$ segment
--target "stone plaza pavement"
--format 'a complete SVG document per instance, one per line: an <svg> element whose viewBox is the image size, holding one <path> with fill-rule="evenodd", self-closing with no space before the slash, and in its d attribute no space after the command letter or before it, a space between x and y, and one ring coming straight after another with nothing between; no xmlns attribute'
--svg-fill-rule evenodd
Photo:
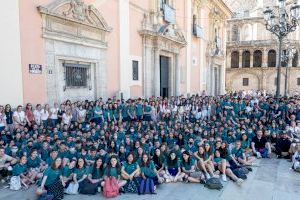
<svg viewBox="0 0 300 200"><path fill-rule="evenodd" d="M154 199L163 200L169 199L174 200L195 200L199 199L212 200L294 200L300 198L300 174L294 172L290 169L291 163L285 160L269 159L259 160L260 167L253 167L253 172L250 172L248 178L240 188L231 181L225 184L223 189L220 191L206 189L202 184L185 184L181 183L173 184L165 184L159 187L157 191L157 195L146 195L140 196L133 194L125 194L114 199L123 200L131 199L142 200L150 200ZM27 191L14 192L7 189L0 190L0 200L35 200L34 188ZM94 196L77 195L67 196L66 195L65 200L92 200L105 199L102 195L98 194Z"/></svg>

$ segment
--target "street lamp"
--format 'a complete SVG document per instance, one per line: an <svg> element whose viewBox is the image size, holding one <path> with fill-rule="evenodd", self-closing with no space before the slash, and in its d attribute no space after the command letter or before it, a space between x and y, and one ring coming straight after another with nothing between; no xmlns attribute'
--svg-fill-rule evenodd
<svg viewBox="0 0 300 200"><path fill-rule="evenodd" d="M267 7L265 11L263 12L265 21L266 21L266 29L278 37L279 45L277 68L277 74L276 93L276 97L279 98L280 94L280 89L281 71L282 49L282 42L285 37L290 33L296 30L296 29L298 25L298 21L300 18L300 7L299 3L295 2L290 8L290 13L289 15L286 6L286 0L278 0L279 4L279 8L277 10Z"/></svg>
<svg viewBox="0 0 300 200"><path fill-rule="evenodd" d="M282 56L282 63L283 63L286 70L285 75L285 79L284 92L284 96L287 97L287 84L288 74L288 70L289 64L288 66L289 60L293 60L294 57L297 51L295 47L293 46L290 47L287 47L284 51L283 49Z"/></svg>

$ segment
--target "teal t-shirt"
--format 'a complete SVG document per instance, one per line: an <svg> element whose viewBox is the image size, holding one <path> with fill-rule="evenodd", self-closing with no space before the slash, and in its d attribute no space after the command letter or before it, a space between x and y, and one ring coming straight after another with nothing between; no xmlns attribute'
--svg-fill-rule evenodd
<svg viewBox="0 0 300 200"><path fill-rule="evenodd" d="M142 116L143 112L143 105L141 104L137 104L136 107L136 115L138 116Z"/></svg>
<svg viewBox="0 0 300 200"><path fill-rule="evenodd" d="M104 174L104 170L102 169L91 167L90 168L90 173L89 171L90 175L91 173L92 179L101 179L102 178Z"/></svg>
<svg viewBox="0 0 300 200"><path fill-rule="evenodd" d="M45 176L47 176L47 180L46 181L45 186L48 186L54 183L55 183L56 179L57 181L61 175L61 170L59 169L53 169L50 167L49 167L45 170L44 175Z"/></svg>
<svg viewBox="0 0 300 200"><path fill-rule="evenodd" d="M156 177L156 174L154 170L155 170L155 166L153 161L150 161L150 165L148 166L141 166L141 172L144 173L145 176L150 177Z"/></svg>
<svg viewBox="0 0 300 200"><path fill-rule="evenodd" d="M105 173L104 174L109 177L113 177L118 178L118 174L119 176L117 168L113 167L109 169L110 168L107 168L105 169Z"/></svg>
<svg viewBox="0 0 300 200"><path fill-rule="evenodd" d="M214 162L216 163L220 163L222 160L222 158L220 157L214 157Z"/></svg>
<svg viewBox="0 0 300 200"><path fill-rule="evenodd" d="M40 158L38 157L37 157L34 159L33 159L30 157L28 157L27 160L27 164L28 168L36 168L40 167L41 162L42 162Z"/></svg>
<svg viewBox="0 0 300 200"><path fill-rule="evenodd" d="M244 157L243 156L244 150L242 148L236 149L238 148L234 147L231 152L231 154L238 158Z"/></svg>
<svg viewBox="0 0 300 200"><path fill-rule="evenodd" d="M181 167L185 169L186 170L191 170L192 169L192 165L193 167L195 163L195 160L191 158L190 157L190 161L189 162L185 162L183 159L181 162Z"/></svg>
<svg viewBox="0 0 300 200"><path fill-rule="evenodd" d="M84 166L83 168L76 168L74 171L74 172L77 176L77 180L79 180L85 175L87 175L87 170Z"/></svg>
<svg viewBox="0 0 300 200"><path fill-rule="evenodd" d="M67 166L66 165L63 169L62 174L64 177L70 177L70 176L73 172L74 169L71 169Z"/></svg>
<svg viewBox="0 0 300 200"><path fill-rule="evenodd" d="M123 164L125 172L129 174L129 175L133 173L137 168L137 163L135 162L130 164L127 162L126 162Z"/></svg>
<svg viewBox="0 0 300 200"><path fill-rule="evenodd" d="M27 171L27 165L26 164L24 165L18 164L14 166L12 171L12 175L14 176L18 176Z"/></svg>

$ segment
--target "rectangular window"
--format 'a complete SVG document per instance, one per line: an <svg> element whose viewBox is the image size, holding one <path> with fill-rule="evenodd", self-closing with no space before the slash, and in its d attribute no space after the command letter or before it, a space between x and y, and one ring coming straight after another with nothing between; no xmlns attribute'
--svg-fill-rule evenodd
<svg viewBox="0 0 300 200"><path fill-rule="evenodd" d="M297 78L297 85L300 86L300 78Z"/></svg>
<svg viewBox="0 0 300 200"><path fill-rule="evenodd" d="M243 86L249 86L249 78L243 78Z"/></svg>
<svg viewBox="0 0 300 200"><path fill-rule="evenodd" d="M277 85L277 77L275 77L274 84L275 85Z"/></svg>
<svg viewBox="0 0 300 200"><path fill-rule="evenodd" d="M84 88L88 86L88 79L89 75L90 65L87 65L75 63L64 63L63 65L65 68L65 75L66 87L82 87Z"/></svg>
<svg viewBox="0 0 300 200"><path fill-rule="evenodd" d="M139 68L138 64L139 65L138 61L134 61L133 59L132 64L132 78L134 81L138 81L139 79L139 71L138 66Z"/></svg>

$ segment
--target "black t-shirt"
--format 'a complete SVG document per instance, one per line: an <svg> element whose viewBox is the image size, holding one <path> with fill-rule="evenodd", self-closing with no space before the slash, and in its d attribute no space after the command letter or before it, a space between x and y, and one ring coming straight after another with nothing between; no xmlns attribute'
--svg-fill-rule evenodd
<svg viewBox="0 0 300 200"><path fill-rule="evenodd" d="M255 144L255 147L256 149L260 149L265 148L265 143L266 145L267 141L266 137L261 137L261 139L257 139L259 138L256 136L254 138L253 136L252 142L256 143Z"/></svg>

